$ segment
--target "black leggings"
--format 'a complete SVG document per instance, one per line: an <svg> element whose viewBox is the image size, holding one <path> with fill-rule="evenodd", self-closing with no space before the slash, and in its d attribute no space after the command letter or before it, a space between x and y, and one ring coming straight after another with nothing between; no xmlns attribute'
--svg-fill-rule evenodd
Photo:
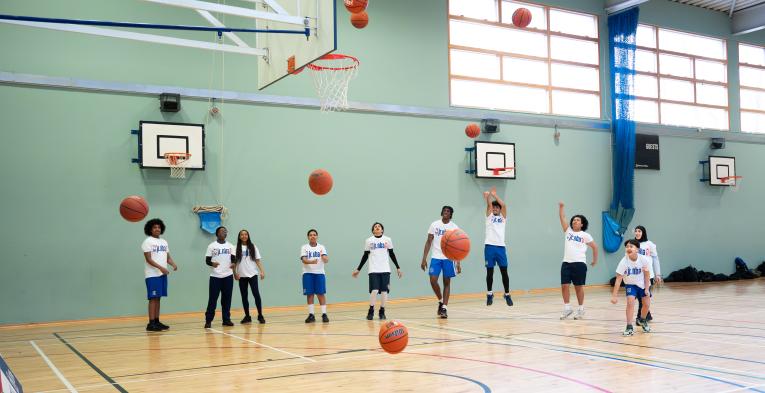
<svg viewBox="0 0 765 393"><path fill-rule="evenodd" d="M254 296L256 306L258 315L262 315L262 305L261 298L258 287L258 280L260 276L256 275L252 277L240 277L239 283L239 287L243 306L245 314L249 316L248 284Z"/></svg>
<svg viewBox="0 0 765 393"><path fill-rule="evenodd" d="M509 293L509 284L508 267L499 267L501 273L503 286L505 291L505 293ZM490 268L486 268L487 272L486 278L487 288L488 292L492 290L493 283L493 279L494 267Z"/></svg>

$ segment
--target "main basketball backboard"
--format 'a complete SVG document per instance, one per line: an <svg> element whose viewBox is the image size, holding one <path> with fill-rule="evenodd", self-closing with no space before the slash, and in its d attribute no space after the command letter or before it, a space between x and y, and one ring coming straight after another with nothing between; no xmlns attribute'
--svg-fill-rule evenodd
<svg viewBox="0 0 765 393"><path fill-rule="evenodd" d="M729 186L731 185L727 180L731 177L736 176L735 157L713 156L709 156L709 184L715 186Z"/></svg>
<svg viewBox="0 0 765 393"><path fill-rule="evenodd" d="M200 124L172 123L163 122L141 121L138 135L139 157L137 161L142 168L169 168L170 166L165 158L165 153L186 153L191 154L185 167L187 169L205 169L204 144L204 125Z"/></svg>
<svg viewBox="0 0 765 393"><path fill-rule="evenodd" d="M475 141L475 151L474 149L476 169L476 178L515 179L516 177L515 143L485 142ZM495 168L499 172L495 176ZM511 168L506 170L502 168Z"/></svg>

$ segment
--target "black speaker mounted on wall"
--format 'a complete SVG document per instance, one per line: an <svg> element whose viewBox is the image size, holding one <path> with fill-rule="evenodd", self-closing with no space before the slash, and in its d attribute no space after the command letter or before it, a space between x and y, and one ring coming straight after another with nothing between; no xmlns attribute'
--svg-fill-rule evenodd
<svg viewBox="0 0 765 393"><path fill-rule="evenodd" d="M160 108L161 112L179 112L181 108L181 98L180 94L170 93L162 93L159 98L160 100Z"/></svg>

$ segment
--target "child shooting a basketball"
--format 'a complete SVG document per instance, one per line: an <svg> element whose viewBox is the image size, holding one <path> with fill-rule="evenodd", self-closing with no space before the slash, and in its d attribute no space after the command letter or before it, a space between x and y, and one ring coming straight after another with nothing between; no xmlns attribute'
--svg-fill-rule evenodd
<svg viewBox="0 0 765 393"><path fill-rule="evenodd" d="M494 296L492 291L494 268L497 264L500 270L504 292L504 298L507 305L512 307L513 303L509 290L509 283L507 255L505 245L505 232L507 212L506 204L497 196L496 189L492 189L483 193L486 204L485 242L484 254L485 258L487 293L487 306L492 305Z"/></svg>
<svg viewBox="0 0 765 393"><path fill-rule="evenodd" d="M559 217L561 226L564 233L564 254L561 269L561 287L564 306L560 319L565 319L572 315L574 319L581 319L584 315L584 288L587 272L586 255L588 247L592 249L592 267L596 265L598 257L598 248L591 235L587 233L588 221L583 215L574 215L568 223L566 220L563 202L559 202ZM578 308L574 314L570 304L570 286L573 282L578 303Z"/></svg>
<svg viewBox="0 0 765 393"><path fill-rule="evenodd" d="M166 227L162 220L157 218L147 221L144 227L144 233L148 236L141 245L145 261L145 281L147 289L149 323L145 326L147 331L161 331L169 329L170 327L160 322L159 318L161 297L167 297L167 287L168 283L167 278L169 274L168 265L172 266L173 270L177 271L178 268L170 255L167 241L159 237L165 232Z"/></svg>
<svg viewBox="0 0 765 393"><path fill-rule="evenodd" d="M457 273L461 273L461 268L460 261L455 262L447 258L443 253L441 249L441 239L448 230L458 229L457 225L451 221L454 211L452 207L448 206L443 206L441 212L441 219L435 221L430 225L427 238L424 247L424 251L421 263L421 270L429 272L429 282L438 300L438 308L437 315L444 319L448 318L447 309L450 292L450 284L451 278L456 276ZM438 282L438 277L443 271L443 293ZM432 251L429 271L428 269L427 258L432 246Z"/></svg>
<svg viewBox="0 0 765 393"><path fill-rule="evenodd" d="M370 306L366 318L368 320L372 320L374 316L374 306L379 292L381 300L380 299L379 320L386 320L385 307L390 288L390 279L391 271L388 259L392 260L396 268L398 277L401 278L403 275L393 250L392 240L388 237L384 235L384 227L382 223L375 222L372 227L372 236L366 239L363 256L358 266L352 273L353 278L357 278L364 264L369 260L368 274L369 282Z"/></svg>
<svg viewBox="0 0 765 393"><path fill-rule="evenodd" d="M623 333L624 336L632 336L634 332L633 324L634 326L635 304L636 300L643 304L642 313L637 319L644 332L650 332L650 328L646 319L650 306L650 277L649 266L651 262L647 257L639 254L640 244L636 239L630 239L625 242L625 255L616 268L616 278L611 299L611 304L617 304L617 293L623 280L625 284L625 290L627 298L626 313L626 317L627 325Z"/></svg>
<svg viewBox="0 0 765 393"><path fill-rule="evenodd" d="M221 297L222 317L222 326L234 326L230 319L230 310L233 287L233 275L236 268L236 258L234 246L226 240L227 234L227 229L221 226L217 228L215 233L217 239L208 246L206 254L206 264L212 268L209 280L209 290L208 303L205 315L205 328L210 328L214 318L219 296Z"/></svg>
<svg viewBox="0 0 765 393"><path fill-rule="evenodd" d="M247 324L253 322L249 312L248 287L252 290L258 314L257 319L260 324L265 324L265 319L262 315L262 303L258 285L258 279L263 280L265 277L265 273L261 263L261 256L258 248L252 243L249 232L243 229L239 232L236 250L236 260L237 266L234 278L239 281L239 287L245 316L241 321L242 324Z"/></svg>
<svg viewBox="0 0 765 393"><path fill-rule="evenodd" d="M303 245L301 249L301 259L303 266L302 282L303 286L303 294L307 296L307 301L309 314L304 323L312 323L316 321L314 313L314 296L318 297L321 309L323 323L328 323L329 319L326 312L326 280L324 267L329 261L326 248L322 245L318 243L318 233L316 229L311 229L307 232L308 244Z"/></svg>
<svg viewBox="0 0 765 393"><path fill-rule="evenodd" d="M658 288L663 282L658 254L656 245L648 239L646 228L642 224L635 227L634 234L636 239L640 244L639 254L647 257L652 261L649 265L650 277L652 287L655 283ZM642 302L638 302L638 308L637 313L639 317L642 310ZM646 317L649 322L653 319L650 310Z"/></svg>

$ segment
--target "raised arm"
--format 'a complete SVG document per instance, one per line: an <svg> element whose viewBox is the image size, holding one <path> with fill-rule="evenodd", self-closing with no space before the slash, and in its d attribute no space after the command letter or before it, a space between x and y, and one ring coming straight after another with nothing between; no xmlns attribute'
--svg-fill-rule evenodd
<svg viewBox="0 0 765 393"><path fill-rule="evenodd" d="M428 270L427 269L427 257L431 247L434 237L434 235L429 233L427 237L427 239L424 246L424 251L421 263L421 269L424 271Z"/></svg>
<svg viewBox="0 0 765 393"><path fill-rule="evenodd" d="M492 188L490 195L500 204L501 208L501 214L505 219L507 216L507 210L505 202L499 197L498 196L496 192L496 188Z"/></svg>
<svg viewBox="0 0 765 393"><path fill-rule="evenodd" d="M565 216L564 208L564 204L562 201L558 203L559 207L559 217L561 226L563 231L565 232L568 230L569 226Z"/></svg>
<svg viewBox="0 0 765 393"><path fill-rule="evenodd" d="M486 209L485 213L486 217L487 217L491 214L492 208L491 204L490 193L487 191L486 190L483 194L486 204Z"/></svg>

